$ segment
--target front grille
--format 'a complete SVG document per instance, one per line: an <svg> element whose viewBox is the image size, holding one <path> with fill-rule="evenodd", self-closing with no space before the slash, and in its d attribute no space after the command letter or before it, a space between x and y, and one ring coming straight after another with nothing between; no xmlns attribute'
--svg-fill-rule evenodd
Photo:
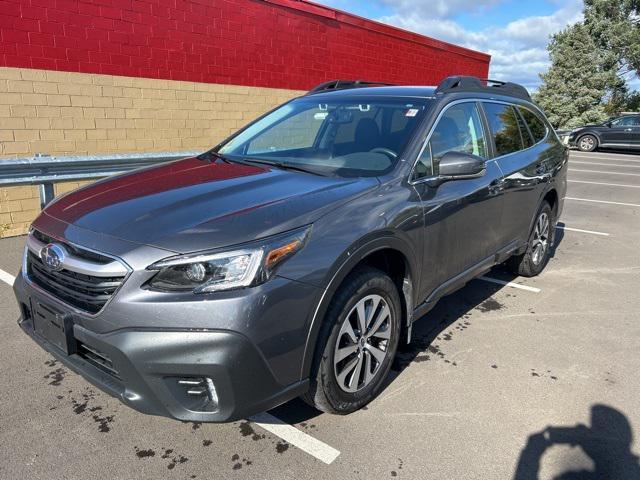
<svg viewBox="0 0 640 480"><path fill-rule="evenodd" d="M77 341L77 354L82 358L101 370L118 379L120 379L119 373L114 366L110 357L96 348L79 341Z"/></svg>
<svg viewBox="0 0 640 480"><path fill-rule="evenodd" d="M34 229L31 234L39 241L45 244L54 243L62 245L71 254L76 257L100 264L107 264L113 261L113 259L101 254L79 248L73 245L59 240L49 236L44 233Z"/></svg>
<svg viewBox="0 0 640 480"><path fill-rule="evenodd" d="M59 271L53 271L47 268L38 256L29 250L27 257L27 275L32 282L59 299L73 306L93 314L97 313L102 308L115 292L124 280L124 276L110 277L101 277L88 275L64 269Z"/></svg>

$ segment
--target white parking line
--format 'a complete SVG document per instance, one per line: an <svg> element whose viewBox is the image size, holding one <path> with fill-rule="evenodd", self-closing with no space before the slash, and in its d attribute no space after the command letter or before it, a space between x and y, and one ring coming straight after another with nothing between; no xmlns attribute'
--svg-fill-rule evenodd
<svg viewBox="0 0 640 480"><path fill-rule="evenodd" d="M541 289L534 287L518 284L513 282L509 282L489 277L484 276L480 276L478 279L493 283L494 283L510 287L520 289L537 293L541 292Z"/></svg>
<svg viewBox="0 0 640 480"><path fill-rule="evenodd" d="M619 175L632 176L640 176L640 174L636 173L615 172L611 172L595 170L587 170L571 168L570 167L569 171L580 172L594 173L603 174Z"/></svg>
<svg viewBox="0 0 640 480"><path fill-rule="evenodd" d="M320 460L326 464L330 464L340 455L340 451L312 437L272 415L265 413L261 413L250 418L249 420L280 438ZM12 286L15 280L14 276L5 271L0 269L0 280Z"/></svg>
<svg viewBox="0 0 640 480"><path fill-rule="evenodd" d="M591 234L603 236L611 236L609 235L611 234L602 232L587 230L580 229L569 227L557 225L556 224L556 228L569 231Z"/></svg>
<svg viewBox="0 0 640 480"><path fill-rule="evenodd" d="M248 418L257 425L316 458L326 464L331 464L341 453L332 447L288 424L274 416L268 413L261 413Z"/></svg>
<svg viewBox="0 0 640 480"><path fill-rule="evenodd" d="M613 167L636 168L640 168L640 165L631 165L615 164L611 163L595 162L590 162L573 160L569 162L572 164L597 165Z"/></svg>
<svg viewBox="0 0 640 480"><path fill-rule="evenodd" d="M2 281L6 283L11 286L12 286L15 280L14 276L5 271L0 269L0 281Z"/></svg>
<svg viewBox="0 0 640 480"><path fill-rule="evenodd" d="M609 186L625 187L632 188L640 188L640 185L619 184L615 183L609 183L597 182L589 181L571 180L567 180L567 182L579 183L588 184L602 185Z"/></svg>
<svg viewBox="0 0 640 480"><path fill-rule="evenodd" d="M627 203L621 202L608 201L600 200L587 199L571 197L565 197L565 200L581 201L585 202L589 202L607 204L626 206L636 207L640 207L640 204Z"/></svg>

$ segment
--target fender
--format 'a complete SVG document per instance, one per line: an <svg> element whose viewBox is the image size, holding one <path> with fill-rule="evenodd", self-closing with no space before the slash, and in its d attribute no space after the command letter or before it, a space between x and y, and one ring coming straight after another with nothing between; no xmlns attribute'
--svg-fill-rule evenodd
<svg viewBox="0 0 640 480"><path fill-rule="evenodd" d="M598 145L602 144L602 139L601 141L600 133L594 130L588 128L576 134L575 141L576 145L577 144L580 138L587 134L596 137L597 141L598 141Z"/></svg>
<svg viewBox="0 0 640 480"><path fill-rule="evenodd" d="M560 206L561 199L556 184L556 179L552 176L550 180L547 184L539 197L538 202L538 207L530 221L529 228L527 232L526 240L525 244L518 249L518 253L524 253L528 245L530 235L533 229L537 216L538 211L542 202L549 192L555 191L556 196L556 204L554 207L554 211L557 212ZM557 223L558 218L557 214L553 220ZM550 227L555 230L555 224ZM553 232L552 235L555 236Z"/></svg>
<svg viewBox="0 0 640 480"><path fill-rule="evenodd" d="M384 249L393 249L402 254L406 260L407 275L403 283L403 293L407 309L406 327L410 330L415 302L414 295L415 278L414 266L418 264L418 257L408 242L400 237L393 231L377 232L382 235L372 239L360 239L342 253L332 267L328 276L327 286L322 290L318 297L315 310L312 311L307 322L308 332L303 357L301 372L301 379L309 376L315 357L318 336L328 307L336 291L342 282L363 258L377 251Z"/></svg>

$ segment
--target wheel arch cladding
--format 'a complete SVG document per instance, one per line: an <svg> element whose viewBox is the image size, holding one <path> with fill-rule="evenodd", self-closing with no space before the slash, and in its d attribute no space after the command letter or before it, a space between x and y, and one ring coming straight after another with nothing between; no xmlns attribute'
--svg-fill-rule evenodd
<svg viewBox="0 0 640 480"><path fill-rule="evenodd" d="M416 279L412 265L417 265L415 254L406 242L397 237L383 237L370 241L353 251L349 249L339 258L330 280L308 322L309 329L301 372L301 379L309 376L317 356L317 345L319 333L328 307L333 297L350 273L360 266L365 265L382 270L389 275L398 289L401 303L404 330L411 323L414 304L413 296Z"/></svg>
<svg viewBox="0 0 640 480"><path fill-rule="evenodd" d="M546 201L550 206L554 215L556 214L558 205L558 196L557 192L555 188L551 188L545 195L542 201Z"/></svg>

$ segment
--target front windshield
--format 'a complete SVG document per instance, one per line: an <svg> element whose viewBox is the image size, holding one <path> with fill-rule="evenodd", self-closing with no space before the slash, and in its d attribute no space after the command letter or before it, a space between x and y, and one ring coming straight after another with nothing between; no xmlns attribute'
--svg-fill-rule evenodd
<svg viewBox="0 0 640 480"><path fill-rule="evenodd" d="M308 97L295 100L277 109L247 128L220 148L217 152L232 159L273 163L285 168L293 167L323 174L346 176L376 176L390 171L396 163L400 154L428 107L428 101L409 99L382 99L362 96L348 99L324 101Z"/></svg>

